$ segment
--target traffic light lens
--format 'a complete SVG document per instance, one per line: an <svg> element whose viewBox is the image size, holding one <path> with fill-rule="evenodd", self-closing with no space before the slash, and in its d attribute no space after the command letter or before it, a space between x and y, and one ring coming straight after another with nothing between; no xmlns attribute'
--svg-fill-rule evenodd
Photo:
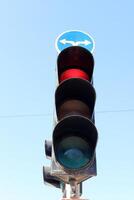
<svg viewBox="0 0 134 200"><path fill-rule="evenodd" d="M72 136L64 139L59 143L57 151L57 156L59 163L60 163L65 167L71 169L79 169L85 166L91 160L92 156L92 151L88 143L82 138L76 136Z"/></svg>
<svg viewBox="0 0 134 200"><path fill-rule="evenodd" d="M85 117L89 118L91 116L89 108L85 103L79 100L75 100L71 99L72 100L68 100L63 103L60 107L59 109L58 118L59 120L67 116L74 115L83 115Z"/></svg>
<svg viewBox="0 0 134 200"><path fill-rule="evenodd" d="M79 78L87 80L89 80L89 78L88 74L83 71L79 69L69 69L65 71L61 74L60 78L60 82L61 82L68 79L73 78Z"/></svg>

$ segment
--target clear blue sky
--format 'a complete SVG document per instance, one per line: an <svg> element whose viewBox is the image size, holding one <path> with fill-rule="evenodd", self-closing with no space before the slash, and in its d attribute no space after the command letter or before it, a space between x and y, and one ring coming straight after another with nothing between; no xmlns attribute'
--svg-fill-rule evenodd
<svg viewBox="0 0 134 200"><path fill-rule="evenodd" d="M60 200L61 196L60 190L43 185L42 174L42 166L49 164L44 155L44 140L51 138L53 127L53 117L55 81L55 70L57 54L54 45L55 39L61 32L72 29L76 29L86 31L92 35L96 43L95 58L94 81L97 93L96 112L96 124L99 134L99 139L97 149L97 160L98 176L89 180L84 183L83 196L92 200L120 200L133 199L134 195L134 110L134 10L134 2L131 0L126 1L116 0L103 0L99 1L79 0L60 0L56 1L48 0L25 0L21 1L15 0L5 0L0 2L0 199L5 200ZM101 111L119 111L117 112L99 112ZM126 112L121 112L121 110L129 110Z"/></svg>

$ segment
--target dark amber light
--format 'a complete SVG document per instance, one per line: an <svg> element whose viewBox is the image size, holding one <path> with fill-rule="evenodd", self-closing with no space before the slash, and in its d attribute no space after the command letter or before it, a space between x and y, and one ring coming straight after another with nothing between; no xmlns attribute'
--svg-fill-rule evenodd
<svg viewBox="0 0 134 200"><path fill-rule="evenodd" d="M65 117L71 115L80 115L84 116L88 118L90 118L90 114L91 116L90 112L89 107L83 102L79 100L75 100L71 99L66 101L60 106L59 110L58 119L60 120Z"/></svg>

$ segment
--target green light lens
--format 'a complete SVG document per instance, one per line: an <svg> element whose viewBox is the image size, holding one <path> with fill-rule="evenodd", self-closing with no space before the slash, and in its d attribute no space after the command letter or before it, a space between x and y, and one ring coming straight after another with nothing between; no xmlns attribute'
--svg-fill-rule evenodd
<svg viewBox="0 0 134 200"><path fill-rule="evenodd" d="M56 155L57 155L57 158L60 164L67 168L72 169L78 169L83 167L91 160L92 156L92 151L88 143L82 138L74 136L69 137L65 138L59 143L58 147Z"/></svg>

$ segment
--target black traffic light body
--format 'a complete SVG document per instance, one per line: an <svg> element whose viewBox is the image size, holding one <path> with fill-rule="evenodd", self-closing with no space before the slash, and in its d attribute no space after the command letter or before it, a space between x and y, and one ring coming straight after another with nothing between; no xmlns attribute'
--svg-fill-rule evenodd
<svg viewBox="0 0 134 200"><path fill-rule="evenodd" d="M58 177L62 181L66 183L70 183L70 180L74 180L79 183L97 174L96 169L96 156L95 152L97 141L98 135L97 130L94 123L94 108L95 104L96 96L95 90L93 86L93 77L94 60L92 55L89 51L82 47L73 46L63 50L59 55L57 61L58 86L55 93L55 103L57 120L56 121L56 126L54 127L52 139L52 156L51 175Z"/></svg>

